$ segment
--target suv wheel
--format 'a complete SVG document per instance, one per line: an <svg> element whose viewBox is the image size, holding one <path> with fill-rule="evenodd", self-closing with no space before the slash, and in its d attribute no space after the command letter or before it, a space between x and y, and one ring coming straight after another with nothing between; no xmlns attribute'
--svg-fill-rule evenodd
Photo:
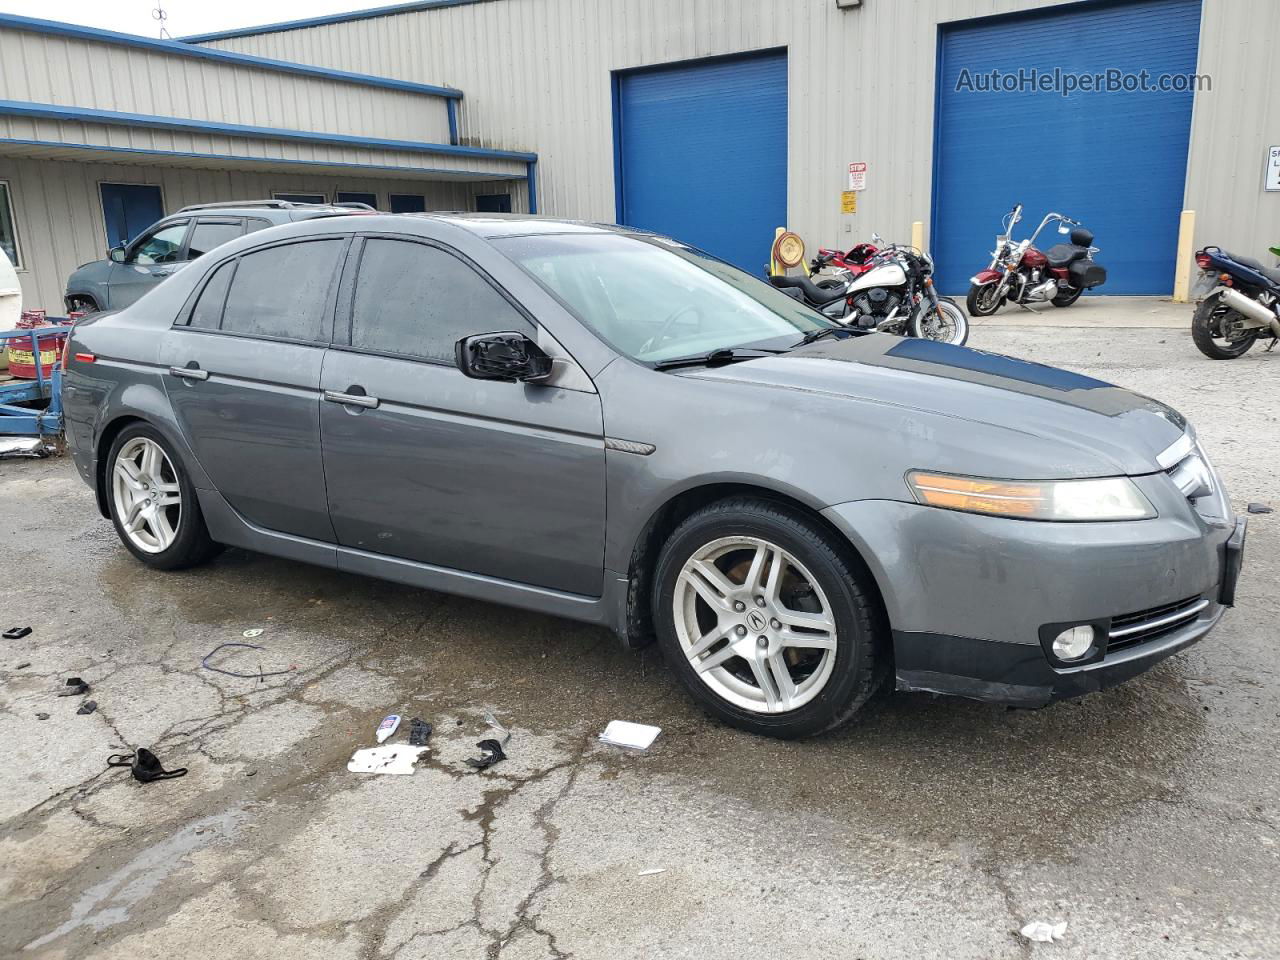
<svg viewBox="0 0 1280 960"><path fill-rule="evenodd" d="M210 538L192 485L180 462L158 431L146 424L134 424L121 431L112 444L106 467L107 498L112 521L122 542L142 562L159 569L179 569L203 563L220 551L221 547Z"/></svg>
<svg viewBox="0 0 1280 960"><path fill-rule="evenodd" d="M714 715L737 727L763 735L791 738L821 733L848 722L875 690L882 643L869 583L848 562L839 541L801 513L784 504L753 498L732 498L706 507L687 518L671 536L659 557L653 613L664 655L694 697Z"/></svg>

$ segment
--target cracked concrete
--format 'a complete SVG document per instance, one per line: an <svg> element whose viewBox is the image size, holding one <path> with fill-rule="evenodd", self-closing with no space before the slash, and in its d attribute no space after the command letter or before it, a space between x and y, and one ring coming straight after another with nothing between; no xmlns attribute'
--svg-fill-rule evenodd
<svg viewBox="0 0 1280 960"><path fill-rule="evenodd" d="M358 960L690 957L987 958L1271 957L1280 927L1280 774L1276 762L1280 709L1274 653L1279 514L1253 517L1239 605L1206 641L1123 687L1033 713L913 695L876 699L856 726L821 740L790 744L752 738L712 723L691 705L652 650L631 655L593 628L231 550L203 569L168 575L143 569L120 547L67 460L0 463L0 533L7 581L37 579L47 588L4 597L2 625L32 624L31 637L0 643L0 729L8 765L0 784L0 955L37 958L318 957ZM1271 390L1279 358L1256 351L1228 365L1201 359L1183 329L1098 330L979 325L973 345L1070 367L1171 401L1195 420L1239 507L1254 499L1279 504L1280 438ZM356 777L344 765L388 711L435 723L432 747L412 777ZM104 765L106 755L143 744L188 776L145 786ZM594 736L613 717L661 724L664 733L647 753L601 747ZM295 668L282 676L243 680L199 669L202 655L258 626L263 651L224 651L217 662L245 672ZM464 764L487 735L486 708L511 727L510 760L478 774ZM1051 947L1024 943L1015 930L1031 919L1067 920L1067 940ZM78 717L78 699L51 696L70 674L90 681L99 712Z"/></svg>

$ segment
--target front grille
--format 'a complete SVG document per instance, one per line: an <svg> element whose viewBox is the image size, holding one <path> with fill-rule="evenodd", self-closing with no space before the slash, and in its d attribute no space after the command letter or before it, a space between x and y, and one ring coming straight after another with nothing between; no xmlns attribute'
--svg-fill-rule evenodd
<svg viewBox="0 0 1280 960"><path fill-rule="evenodd" d="M1107 648L1109 652L1157 639L1173 632L1193 621L1209 604L1209 600L1197 595L1187 599L1112 618Z"/></svg>

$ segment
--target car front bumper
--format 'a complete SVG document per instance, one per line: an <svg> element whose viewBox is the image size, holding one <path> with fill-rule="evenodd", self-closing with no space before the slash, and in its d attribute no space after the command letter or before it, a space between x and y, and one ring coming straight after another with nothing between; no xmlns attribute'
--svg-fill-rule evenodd
<svg viewBox="0 0 1280 960"><path fill-rule="evenodd" d="M897 689L941 693L1030 707L1114 686L1206 636L1234 599L1235 581L1242 561L1245 520L1203 518L1188 509L1163 511L1157 519L1136 522L1075 524L1027 522L962 513L894 501L859 501L828 508L823 514L847 535L866 560L881 589L893 633ZM1099 637L1096 653L1077 665L1058 663L1048 655L1042 634L1068 624L1091 624Z"/></svg>

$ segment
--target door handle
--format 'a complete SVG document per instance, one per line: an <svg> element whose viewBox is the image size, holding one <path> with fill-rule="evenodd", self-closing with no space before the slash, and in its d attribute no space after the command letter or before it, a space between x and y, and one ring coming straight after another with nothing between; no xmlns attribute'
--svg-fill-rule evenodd
<svg viewBox="0 0 1280 960"><path fill-rule="evenodd" d="M209 371L190 367L182 367L170 366L169 371L170 375L184 379L204 381L210 377Z"/></svg>
<svg viewBox="0 0 1280 960"><path fill-rule="evenodd" d="M373 409L378 407L380 403L379 398L361 394L353 394L327 390L323 394L323 400L330 402Z"/></svg>

